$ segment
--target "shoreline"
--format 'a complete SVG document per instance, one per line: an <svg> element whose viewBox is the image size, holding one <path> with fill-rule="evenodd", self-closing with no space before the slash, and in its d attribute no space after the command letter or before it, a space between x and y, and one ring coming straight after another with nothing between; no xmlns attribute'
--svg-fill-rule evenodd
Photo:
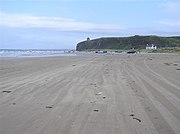
<svg viewBox="0 0 180 134"><path fill-rule="evenodd" d="M116 50L106 50L106 49L99 51L101 50L88 51L84 51L66 50L48 50L50 49L45 50L41 49L37 50L36 49L32 50L30 49L26 50L6 49L1 49L0 52L0 58L23 58L40 57L54 57L65 56L63 57L70 56L101 56L122 55L126 55L128 51ZM180 54L180 53L167 53L169 52L164 53L160 52L161 53L153 52L155 53L151 52L149 53L149 52L144 50L140 52L135 50L136 52L134 53L138 54L178 54L176 55Z"/></svg>
<svg viewBox="0 0 180 134"><path fill-rule="evenodd" d="M31 58L29 59L34 58L51 58L55 57L53 58L62 57L92 57L107 56L136 56L151 55L172 55L177 56L175 55L179 56L180 54L178 53L142 53L144 52L136 54L119 53L112 53L98 54L94 53L90 52L92 53L82 52L78 52L76 53L66 53L58 55L51 55L35 56L20 56L4 57L0 57L0 61L2 59L26 59L27 57L27 59Z"/></svg>

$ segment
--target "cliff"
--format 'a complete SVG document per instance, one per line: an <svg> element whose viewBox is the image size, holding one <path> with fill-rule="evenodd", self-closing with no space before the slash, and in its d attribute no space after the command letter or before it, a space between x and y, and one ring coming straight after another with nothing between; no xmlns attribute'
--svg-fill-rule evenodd
<svg viewBox="0 0 180 134"><path fill-rule="evenodd" d="M85 41L83 41L77 44L76 49L78 51L99 49L129 49L133 48L138 49L145 48L147 44L153 44L157 46L158 48L161 47L180 47L180 36L168 37L150 36L144 36L134 35L136 36L126 37L113 37L103 38L95 39L91 40L89 39Z"/></svg>

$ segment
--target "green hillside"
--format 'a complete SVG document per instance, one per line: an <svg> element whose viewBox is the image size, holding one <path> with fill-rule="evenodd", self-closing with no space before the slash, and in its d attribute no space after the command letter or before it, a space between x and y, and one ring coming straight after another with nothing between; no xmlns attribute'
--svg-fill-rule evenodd
<svg viewBox="0 0 180 134"><path fill-rule="evenodd" d="M158 48L169 47L180 47L180 36L168 37L150 36L144 36L134 35L136 36L126 37L115 37L101 38L92 40L88 40L78 43L75 50L80 51L92 49L123 49L125 50L133 48L138 49L144 49L146 46L146 44L153 44L157 46Z"/></svg>

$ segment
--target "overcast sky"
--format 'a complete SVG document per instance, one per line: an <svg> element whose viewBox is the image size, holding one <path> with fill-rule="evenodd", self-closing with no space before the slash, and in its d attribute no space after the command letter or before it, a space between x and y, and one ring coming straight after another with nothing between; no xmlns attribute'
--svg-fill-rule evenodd
<svg viewBox="0 0 180 134"><path fill-rule="evenodd" d="M32 49L34 48L45 49L75 49L76 44L80 41L84 40L88 37L93 38L119 36L144 35L150 35L169 36L180 35L180 0L0 0L0 48Z"/></svg>

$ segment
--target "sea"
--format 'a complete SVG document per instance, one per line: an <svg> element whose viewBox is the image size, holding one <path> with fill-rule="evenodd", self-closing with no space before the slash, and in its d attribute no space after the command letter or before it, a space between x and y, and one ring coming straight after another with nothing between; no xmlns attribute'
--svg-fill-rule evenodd
<svg viewBox="0 0 180 134"><path fill-rule="evenodd" d="M40 57L46 57L63 56L79 56L84 57L89 56L87 57L92 56L124 56L127 54L121 53L101 53L103 52L99 53L80 53L72 49L0 49L0 58L23 58Z"/></svg>
<svg viewBox="0 0 180 134"><path fill-rule="evenodd" d="M21 58L36 57L43 57L58 56L77 56L77 54L75 54L75 50L65 49L54 49L56 50L52 49L25 49L27 50L23 49L0 49L0 57L11 58Z"/></svg>

